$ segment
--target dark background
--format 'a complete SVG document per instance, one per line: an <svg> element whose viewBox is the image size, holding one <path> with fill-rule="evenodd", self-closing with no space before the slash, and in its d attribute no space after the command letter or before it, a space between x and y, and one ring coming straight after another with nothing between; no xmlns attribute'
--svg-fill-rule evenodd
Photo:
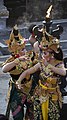
<svg viewBox="0 0 67 120"><path fill-rule="evenodd" d="M48 8L52 3L53 7L52 14L52 19L66 19L67 17L67 0L4 0L4 4L7 8L7 9L9 12L9 18L7 20L7 26L13 26L15 23L20 24L27 21L28 22L39 21L44 20L46 12Z"/></svg>

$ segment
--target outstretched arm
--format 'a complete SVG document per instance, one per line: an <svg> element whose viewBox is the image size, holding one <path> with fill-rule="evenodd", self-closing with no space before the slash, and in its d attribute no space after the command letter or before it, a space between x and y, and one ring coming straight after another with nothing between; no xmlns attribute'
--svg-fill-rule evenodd
<svg viewBox="0 0 67 120"><path fill-rule="evenodd" d="M48 65L49 70L50 68L52 72L53 70L53 72L62 76L65 76L66 74L66 68L64 67L64 63L63 62L59 64L55 67L55 66L47 62L48 61L44 58L43 57L43 62L46 68Z"/></svg>
<svg viewBox="0 0 67 120"><path fill-rule="evenodd" d="M2 67L2 71L5 73L9 72L12 68L16 65L14 61L7 63Z"/></svg>
<svg viewBox="0 0 67 120"><path fill-rule="evenodd" d="M60 64L62 65L58 65L60 66L58 67L51 66L51 70L57 74L62 75L60 76L65 76L66 74L66 68L65 70L64 64Z"/></svg>
<svg viewBox="0 0 67 120"><path fill-rule="evenodd" d="M22 56L18 58L17 58L10 62L7 62L7 63L3 65L2 70L4 73L9 72L12 68L20 63L20 61L23 61L28 59L27 56Z"/></svg>

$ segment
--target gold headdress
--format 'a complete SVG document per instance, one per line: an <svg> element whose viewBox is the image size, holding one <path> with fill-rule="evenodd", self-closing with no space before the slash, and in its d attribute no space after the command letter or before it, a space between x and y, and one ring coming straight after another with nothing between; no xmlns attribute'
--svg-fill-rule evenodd
<svg viewBox="0 0 67 120"><path fill-rule="evenodd" d="M45 28L44 26L42 31L43 33L43 35L42 40L40 44L41 44L43 50L46 50L48 48L52 49L53 51L58 52L59 44L59 39L58 41L57 37L55 37L49 34L48 31L49 33L49 28L52 22L50 21L51 17L50 19L51 15L51 13L53 5L52 7L52 5L48 8L46 16L46 21L47 27Z"/></svg>
<svg viewBox="0 0 67 120"><path fill-rule="evenodd" d="M17 23L13 28L13 29L18 30L18 28Z"/></svg>
<svg viewBox="0 0 67 120"><path fill-rule="evenodd" d="M18 31L18 28L16 24L13 28L13 30L11 32L9 40L7 40L4 42L8 45L8 49L11 53L15 54L19 53L17 52L23 49L24 47L25 49L25 42L24 41L25 37L24 39Z"/></svg>
<svg viewBox="0 0 67 120"><path fill-rule="evenodd" d="M45 31L44 30L43 28L43 34L42 41L40 43L42 49L45 50L48 48L53 50L53 51L57 52L57 51L59 47L59 40L55 37L54 37Z"/></svg>

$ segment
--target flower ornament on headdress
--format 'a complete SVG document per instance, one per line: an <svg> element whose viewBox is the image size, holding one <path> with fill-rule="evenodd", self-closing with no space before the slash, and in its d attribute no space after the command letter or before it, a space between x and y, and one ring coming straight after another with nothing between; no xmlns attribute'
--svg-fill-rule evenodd
<svg viewBox="0 0 67 120"><path fill-rule="evenodd" d="M8 45L8 49L11 53L15 54L19 53L17 52L25 48L25 38L22 37L18 30L18 28L16 24L13 28L13 30L11 32L9 40L7 40L4 42Z"/></svg>

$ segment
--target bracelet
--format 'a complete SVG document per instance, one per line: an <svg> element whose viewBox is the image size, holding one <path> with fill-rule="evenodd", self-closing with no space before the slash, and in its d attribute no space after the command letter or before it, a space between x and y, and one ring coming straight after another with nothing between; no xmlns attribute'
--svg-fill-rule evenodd
<svg viewBox="0 0 67 120"><path fill-rule="evenodd" d="M51 63L50 65L49 63L47 66L48 69L51 69L52 67Z"/></svg>
<svg viewBox="0 0 67 120"><path fill-rule="evenodd" d="M20 62L19 58L16 58L14 61L15 64L18 64Z"/></svg>
<svg viewBox="0 0 67 120"><path fill-rule="evenodd" d="M19 80L18 78L17 83L20 84L21 82L20 78Z"/></svg>

